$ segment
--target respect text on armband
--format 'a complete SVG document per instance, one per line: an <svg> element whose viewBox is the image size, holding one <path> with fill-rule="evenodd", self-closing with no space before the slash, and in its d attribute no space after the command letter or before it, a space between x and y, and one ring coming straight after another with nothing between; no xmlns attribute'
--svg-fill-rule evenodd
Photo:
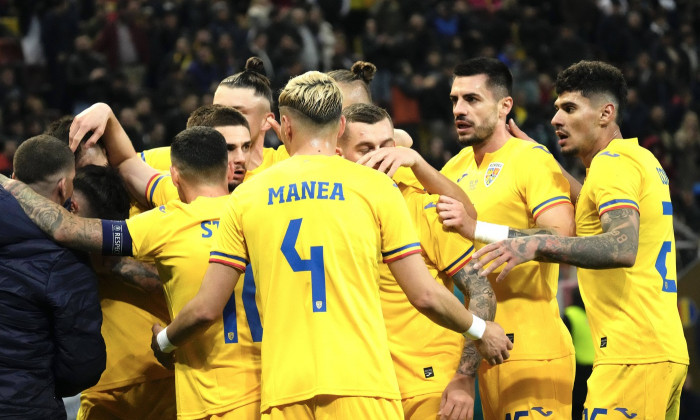
<svg viewBox="0 0 700 420"><path fill-rule="evenodd" d="M342 183L334 183L322 181L306 181L302 182L276 187L268 188L268 205L278 204L295 201L310 199L319 199L344 201L345 197Z"/></svg>

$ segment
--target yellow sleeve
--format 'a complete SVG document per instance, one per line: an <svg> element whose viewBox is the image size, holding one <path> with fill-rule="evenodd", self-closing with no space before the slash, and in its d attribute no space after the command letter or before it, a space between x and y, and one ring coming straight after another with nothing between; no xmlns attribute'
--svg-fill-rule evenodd
<svg viewBox="0 0 700 420"><path fill-rule="evenodd" d="M169 171L171 164L170 151L170 147L160 147L141 152L140 155L141 159L154 169L161 171Z"/></svg>
<svg viewBox="0 0 700 420"><path fill-rule="evenodd" d="M441 271L449 276L453 275L463 268L471 259L474 248L472 242L457 233L444 228L436 210L436 204L440 195L431 195L410 187L404 191L404 196L410 208L418 214L413 215L419 232L421 245L425 258Z"/></svg>
<svg viewBox="0 0 700 420"><path fill-rule="evenodd" d="M173 200L179 199L179 195L177 189L174 185L170 175L162 174L157 174L152 177L147 184L145 194L147 201L153 208L164 205Z"/></svg>
<svg viewBox="0 0 700 420"><path fill-rule="evenodd" d="M209 262L215 262L230 266L240 270L244 272L249 261L247 249L241 223L240 216L236 210L240 207L236 204L237 200L237 195L235 191L227 202L226 208L220 220L219 228L215 237L215 241L210 253Z"/></svg>
<svg viewBox="0 0 700 420"><path fill-rule="evenodd" d="M167 211L164 205L157 209L153 209L139 214L126 220L127 229L131 238L133 256L138 259L147 258L153 258L163 244L163 235L157 234L152 234L152 230L156 229L161 230L163 229L162 217Z"/></svg>
<svg viewBox="0 0 700 420"><path fill-rule="evenodd" d="M554 158L544 145L534 145L525 153L518 157L518 161L523 165L520 179L521 189L525 194L525 200L534 220L545 211L555 206L563 204L571 205L569 183L563 175L559 166Z"/></svg>
<svg viewBox="0 0 700 420"><path fill-rule="evenodd" d="M383 182L377 185L375 199L377 203L377 211L380 227L382 243L382 252L383 262L387 263L398 260L412 254L421 252L420 243L411 219L405 202L397 185L390 179L386 177Z"/></svg>
<svg viewBox="0 0 700 420"><path fill-rule="evenodd" d="M596 207L600 217L607 211L623 208L632 208L639 212L640 193L642 186L642 175L632 160L625 156L608 151L604 151L595 157L586 180L596 187L592 189Z"/></svg>

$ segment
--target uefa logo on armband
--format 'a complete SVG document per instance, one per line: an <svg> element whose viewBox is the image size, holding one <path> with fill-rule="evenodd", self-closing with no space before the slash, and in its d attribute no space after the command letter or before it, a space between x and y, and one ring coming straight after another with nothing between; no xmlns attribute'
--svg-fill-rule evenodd
<svg viewBox="0 0 700 420"><path fill-rule="evenodd" d="M497 162L493 162L489 164L489 165L484 176L484 181L485 187L489 187L493 183L500 173L503 167L503 163Z"/></svg>

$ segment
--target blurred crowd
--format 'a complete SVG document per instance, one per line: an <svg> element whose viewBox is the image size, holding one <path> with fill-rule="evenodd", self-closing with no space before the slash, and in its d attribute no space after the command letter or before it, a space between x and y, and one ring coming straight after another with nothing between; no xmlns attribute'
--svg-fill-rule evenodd
<svg viewBox="0 0 700 420"><path fill-rule="evenodd" d="M10 172L13 153L19 142L42 132L49 122L65 114L77 114L96 100L110 103L138 150L166 145L185 125L188 114L200 105L212 102L212 94L221 78L241 70L249 55L260 56L276 91L290 78L311 69L326 70L350 67L358 58L372 62L379 68L371 85L374 102L390 111L396 126L410 132L416 148L438 169L457 151L449 95L452 67L462 59L479 55L497 57L509 66L515 78L513 117L522 129L557 153L556 138L549 122L553 112L553 81L560 70L581 59L602 59L622 68L629 84L629 96L621 131L625 137L635 137L657 156L670 178L676 216L695 232L700 232L700 133L697 122L700 109L700 3L691 0L185 0L0 0L0 172ZM577 161L557 156L575 175L585 175Z"/></svg>

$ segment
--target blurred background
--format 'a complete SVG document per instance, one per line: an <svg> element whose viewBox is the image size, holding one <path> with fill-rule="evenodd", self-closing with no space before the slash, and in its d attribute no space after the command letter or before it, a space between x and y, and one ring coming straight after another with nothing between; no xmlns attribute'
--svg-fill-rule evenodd
<svg viewBox="0 0 700 420"><path fill-rule="evenodd" d="M700 133L697 116L700 111L700 0L263 0L0 0L0 172L11 174L13 152L23 140L41 133L49 122L67 114L76 114L96 101L109 102L138 150L167 145L177 132L185 128L187 116L198 106L212 102L213 92L221 79L241 70L249 55L261 57L276 93L289 78L310 70L349 68L358 59L372 62L379 68L371 85L374 102L390 111L396 126L412 134L414 146L437 169L458 151L449 97L452 68L461 60L476 56L497 57L508 65L514 76L514 119L524 131L548 147L571 173L582 179L585 173L578 160L561 157L549 119L553 116L553 82L560 70L582 59L600 59L621 68L629 85L628 106L622 118L623 137L635 137L658 158L670 179L676 236L680 312L686 329L692 360L696 358L696 302L700 298L698 250L700 223ZM571 305L576 287L575 270L565 267L561 271L561 308ZM692 362L688 390L692 393L692 378L700 377ZM274 147L279 143L270 130L266 143ZM698 399L691 394L683 400L694 403ZM699 409L683 414L692 417Z"/></svg>

